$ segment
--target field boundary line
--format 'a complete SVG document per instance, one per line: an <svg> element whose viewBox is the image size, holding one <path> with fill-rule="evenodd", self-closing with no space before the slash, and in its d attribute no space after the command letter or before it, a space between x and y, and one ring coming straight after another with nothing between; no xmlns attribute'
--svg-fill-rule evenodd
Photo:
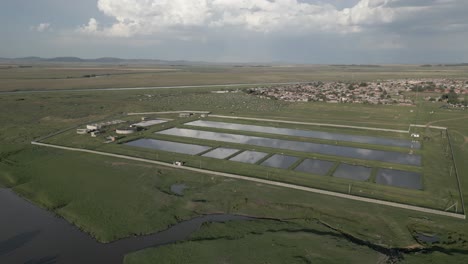
<svg viewBox="0 0 468 264"><path fill-rule="evenodd" d="M394 202L385 201L369 198L362 197L346 194L313 188L267 180L234 174L226 173L194 168L190 167L178 166L168 163L152 160L111 153L97 151L84 149L67 147L56 145L43 143L32 141L31 144L39 146L71 151L95 154L99 155L124 159L153 164L179 169L212 175L236 179L264 184L274 186L281 187L313 193L326 195L341 198L369 203L384 205L398 208L411 210L426 213L461 219L466 219L466 215L464 215L433 209L410 205L402 204Z"/></svg>
<svg viewBox="0 0 468 264"><path fill-rule="evenodd" d="M446 130L449 128L445 127L437 126L426 125L422 125L412 124L411 123L410 128L412 127L425 128L429 128L442 130Z"/></svg>
<svg viewBox="0 0 468 264"><path fill-rule="evenodd" d="M175 114L186 113L203 114L209 114L212 112L206 111L192 111L186 110L188 111L182 110L184 111L171 111L155 112L151 112L133 113L127 113L128 116L141 115L145 115L162 114Z"/></svg>
<svg viewBox="0 0 468 264"><path fill-rule="evenodd" d="M456 178L457 179L458 187L462 205L462 210L464 215L466 214L465 210L465 206L464 201L462 190L457 167L455 160L454 152L453 151L453 147L451 142L451 138L449 134L449 130L447 128L446 132L449 144L451 151L452 157L452 161L454 166Z"/></svg>

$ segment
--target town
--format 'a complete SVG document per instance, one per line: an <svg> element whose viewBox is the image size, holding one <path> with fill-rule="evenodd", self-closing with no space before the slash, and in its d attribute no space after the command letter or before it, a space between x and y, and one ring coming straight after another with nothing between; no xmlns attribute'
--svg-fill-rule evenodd
<svg viewBox="0 0 468 264"><path fill-rule="evenodd" d="M407 96L407 92L418 92L431 94L423 98L428 101L444 101L455 106L465 107L467 102L464 98L468 93L468 81L464 80L440 79L402 79L398 80L379 81L369 82L323 82L319 81L301 84L295 84L267 87L260 87L248 89L247 93L267 98L291 102L316 102L339 103L380 104L410 105L414 105L414 101Z"/></svg>

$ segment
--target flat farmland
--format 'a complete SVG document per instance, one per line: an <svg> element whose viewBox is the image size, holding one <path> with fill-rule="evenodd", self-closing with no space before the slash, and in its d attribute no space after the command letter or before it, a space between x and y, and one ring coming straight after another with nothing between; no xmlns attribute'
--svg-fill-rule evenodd
<svg viewBox="0 0 468 264"><path fill-rule="evenodd" d="M234 66L221 65L209 66L145 65L120 67L98 64L74 65L34 65L30 68L8 67L0 69L0 91L83 89L106 88L147 87L192 85L237 84L241 83L250 84L321 81L363 81L408 78L468 78L467 67L434 67L428 68L417 65L391 65L371 67L355 66L341 66L319 65L311 66L291 65L255 67L246 65ZM99 77L88 78L84 76L95 76Z"/></svg>

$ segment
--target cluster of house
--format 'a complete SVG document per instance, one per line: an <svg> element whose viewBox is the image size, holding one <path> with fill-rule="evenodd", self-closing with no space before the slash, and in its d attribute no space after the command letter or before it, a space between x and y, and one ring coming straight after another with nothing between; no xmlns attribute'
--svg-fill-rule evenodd
<svg viewBox="0 0 468 264"><path fill-rule="evenodd" d="M460 94L468 94L468 82L461 80L437 79L421 79L419 80L394 80L367 82L314 82L299 84L282 85L270 87L260 87L247 89L248 93L267 98L293 102L308 102L313 101L333 103L387 104L414 105L413 101L405 96L404 92L430 91L444 93L444 92L453 91Z"/></svg>

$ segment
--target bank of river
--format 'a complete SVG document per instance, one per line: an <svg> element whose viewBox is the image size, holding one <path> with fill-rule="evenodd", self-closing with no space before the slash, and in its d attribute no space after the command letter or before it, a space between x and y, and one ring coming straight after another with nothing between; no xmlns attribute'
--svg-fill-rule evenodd
<svg viewBox="0 0 468 264"><path fill-rule="evenodd" d="M234 220L247 220L252 219L244 216L228 215L211 215L198 217L178 224L164 231L152 235L128 238L108 244L99 243L91 237L63 219L57 217L52 213L36 206L16 195L12 190L0 188L0 263L71 263L122 263L124 255L145 248L168 244L187 239L191 233L195 232L205 222L224 222Z"/></svg>
<svg viewBox="0 0 468 264"><path fill-rule="evenodd" d="M246 216L228 215L210 215L198 217L178 224L164 231L151 235L127 238L108 244L100 243L65 220L56 216L52 213L36 206L16 195L12 190L0 188L0 263L15 263L42 264L65 263L69 264L80 263L122 263L123 259L126 254L147 248L165 245L188 239L191 234L199 229L204 222L242 221L255 219ZM448 249L436 246L415 248L388 248L359 239L342 232L329 225L321 223L340 234L338 236L359 245L364 245L386 256L390 262L399 262L407 254L429 254L436 252L447 254L457 254L468 255L468 250L458 249ZM276 221L281 220L269 219Z"/></svg>

